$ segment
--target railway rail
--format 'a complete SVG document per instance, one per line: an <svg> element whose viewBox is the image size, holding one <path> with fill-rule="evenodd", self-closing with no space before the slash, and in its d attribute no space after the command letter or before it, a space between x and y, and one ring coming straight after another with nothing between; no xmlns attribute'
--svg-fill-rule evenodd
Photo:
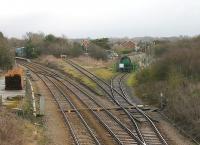
<svg viewBox="0 0 200 145"><path fill-rule="evenodd" d="M94 144L99 145L101 144L99 140L97 138L95 134L91 129L83 117L75 106L68 98L64 92L53 82L50 78L40 74L38 74L38 76L45 84L53 96L57 103L64 117L66 123L70 129L75 144L80 145L85 144ZM75 113L69 114L65 111L69 109L74 109L75 111Z"/></svg>
<svg viewBox="0 0 200 145"><path fill-rule="evenodd" d="M99 140L98 140L96 136L97 136L94 132L89 126L79 111L78 112L79 109L73 104L71 100L69 100L67 96L54 81L51 80L52 77L56 77L55 76L49 75L45 75L40 72L42 72L41 69L35 67L31 67L24 63L20 63L23 65L28 68L38 76L44 83L47 87L54 98L64 118L65 122L65 124L69 127L71 135L72 135L73 139L73 144L80 145L99 145L101 144ZM75 110L75 113L68 113L67 110L71 110L71 109Z"/></svg>
<svg viewBox="0 0 200 145"><path fill-rule="evenodd" d="M69 60L67 60L67 62L94 81L107 93L110 99L110 101L113 101L118 106L112 107L121 110L124 108L129 112L138 124L138 128L140 128L141 138L138 134L139 139L143 142L141 144L163 144L167 145L168 144L159 131L154 123L151 118L147 115L139 108L138 108L127 94L123 85L123 80L126 76L126 74L117 75L116 77L112 79L110 84L99 78L78 65ZM80 108L78 109L74 109L68 105L62 105L55 99L63 115L66 124L69 128L73 139L73 144L81 144L79 140L79 138L76 134L74 130L75 127L71 124L70 118L66 115L66 110L73 110L73 112L76 112L76 110L81 110ZM55 72L52 70L45 71L40 69L36 69L34 70L37 74L42 76L45 77L52 77L63 78L62 74ZM82 108L88 110L94 110L92 111L96 112L99 110L103 111L108 110L112 110L114 109L106 108L99 108L101 107L96 108L96 111L93 107L91 108ZM147 132L141 128L143 128L140 123L145 124L144 127L150 128L149 127L146 123L149 123L153 130L154 134L152 136L152 130ZM121 140L122 141L117 141L118 144L127 144L127 143ZM55 97L56 96L52 93L54 89L50 89L51 94ZM82 128L78 126L80 125L76 125L77 130L79 130ZM134 141L131 143L136 144L140 144ZM102 142L97 139L98 143ZM94 142L91 144L99 144ZM49 83L45 83L46 86ZM64 110L62 107L65 106ZM156 134L158 138L155 137ZM145 120L146 121L141 121L141 120ZM160 143L158 140L159 137ZM109 93L109 89L110 87L110 91ZM77 115L75 115L76 117L77 119ZM115 138L115 140L119 140L117 139ZM120 105L117 104L119 103Z"/></svg>
<svg viewBox="0 0 200 145"><path fill-rule="evenodd" d="M152 127L148 125L149 123L146 117L139 111L138 111L137 107L131 110L132 114L132 115L137 117L138 119L143 121L140 121L141 132L142 132L144 139L145 140L147 144L162 144L162 143L157 136L156 132L152 128ZM123 81L127 74L120 74L116 76L111 80L111 86L114 88L123 95L123 97L121 96L117 93L113 91L113 95L118 102L124 106L130 105L129 101L126 100L130 100L131 101L129 96L127 94L123 85Z"/></svg>
<svg viewBox="0 0 200 145"><path fill-rule="evenodd" d="M56 76L48 75L49 74L46 75L42 74L40 69L31 67L25 64L23 64L24 66L28 68L38 76L44 83L47 87L54 98L64 118L65 122L65 123L69 128L74 141L73 144L80 145L92 145L94 144L99 145L101 144L99 140L97 138L95 134L89 126L81 114L78 110L79 110L68 98L66 95L59 87L55 82L50 79L51 78ZM75 110L75 114L73 113L68 114L67 111L72 109Z"/></svg>
<svg viewBox="0 0 200 145"><path fill-rule="evenodd" d="M46 77L50 83L48 84L52 83L61 94L68 102L72 107L75 111L76 114L72 113L68 114L68 118L70 118L70 122L74 125L74 132L75 132L77 136L77 140L79 140L79 143L82 144L96 144L100 145L101 144L99 140L97 137L96 133L92 130L86 121L83 117L81 113L79 112L77 107L74 104L69 98L68 93L67 95L63 89L61 89L62 85L54 80L54 77L48 77L50 76ZM78 117L78 118L76 117L77 115Z"/></svg>
<svg viewBox="0 0 200 145"><path fill-rule="evenodd" d="M96 111L92 113L97 115L96 116L99 120L109 132L112 136L113 137L114 137L118 144L145 144L134 134L125 126L124 126L122 122L118 119L109 111L102 106L101 106L96 102L95 102L93 98L93 103L95 103L99 105L95 107L99 107L104 108L104 111L102 112L98 112L98 116ZM49 79L50 79L49 77L56 79L60 79L63 77L59 77L59 75L54 73L46 70L44 73L44 67L42 71L37 65L37 68L31 69L31 67L26 65L26 67L29 67L33 72L41 74ZM77 135L72 135L75 137L73 137L77 144L79 143L77 141L78 139ZM57 84L56 88L61 92L62 91L58 89L62 86ZM98 143L98 139L97 141L93 135L92 135L94 140L97 145ZM47 83L44 78L42 80L46 82L46 85L49 85L50 83ZM50 88L50 86L48 86L52 93L53 95L53 89ZM110 121L110 120L108 117L112 118L115 121ZM75 134L73 130L74 129L71 129L72 134ZM68 87L70 85L65 85L65 87ZM104 118L104 121L102 121L102 118ZM52 81L51 79L51 83L54 83ZM64 112L64 109L62 109L63 111L61 112ZM79 118L82 118L80 116L79 114ZM64 97L64 93L62 92L63 95ZM88 99L87 102L85 104L87 103L88 105ZM73 110L77 110L79 109L75 109ZM89 130L87 126L86 128ZM54 85L55 87L55 82ZM78 91L73 91L76 92ZM24 63L23 65L25 65ZM73 106L72 104L71 106ZM70 124L69 122L68 124ZM91 132L90 134L92 134ZM78 95L77 96L78 98ZM89 109L89 106L88 107Z"/></svg>
<svg viewBox="0 0 200 145"><path fill-rule="evenodd" d="M82 90L79 89L69 81L68 82L64 81L64 82L60 80L64 85L64 86L72 91L75 95L86 107L90 109L91 112L92 108L99 108L99 107L103 108L103 111L92 111L92 112L101 122L104 126L105 127L109 129L109 131L119 144L139 144L137 143L138 141L141 145L142 144L133 134L130 130L125 127L112 113L112 112L107 110L88 94Z"/></svg>
<svg viewBox="0 0 200 145"><path fill-rule="evenodd" d="M129 118L125 120L124 118L124 114L121 118L123 121L124 122L120 124L122 124L125 123L127 127L128 125L129 127L129 129L125 129L134 135L133 137L140 142L142 142L139 144L146 144L143 137L137 124L134 118L127 110L127 109L124 108L126 107L122 107L118 102L118 106L120 106L120 107L123 111L124 112L121 112L126 114L126 118ZM58 75L54 73L56 72L52 72L53 75L56 76ZM134 124L134 128L133 129L132 124ZM38 72L41 73L41 71ZM46 75L48 73L47 71ZM39 65L37 64L36 64L35 65ZM36 66L38 67L40 66ZM125 128L127 128L126 126Z"/></svg>
<svg viewBox="0 0 200 145"><path fill-rule="evenodd" d="M168 145L168 144L154 123L148 115L147 115L139 108L132 102L128 99L127 95L124 90L121 89L122 92L118 92L120 91L118 90L111 85L96 76L88 71L84 68L78 65L70 60L66 60L67 64L68 63L75 68L95 82L103 89L114 102L123 107L123 103L127 105L130 105L135 107L137 112L143 116L148 123L150 125L157 137L156 139L155 139L154 135L151 137L152 135L152 134L147 135L145 136L151 136L145 139L149 141L147 142L150 144L161 144ZM143 144L147 144L144 139L144 138L141 133L140 139L145 143ZM121 99L116 99L116 94L120 96L119 97L117 97ZM128 111L129 110L125 111L128 114L132 112ZM151 142L151 143L149 138L152 138L153 138ZM157 138L159 139L159 143L157 139ZM108 90L111 88L111 91ZM113 94L114 92L115 94L115 95ZM123 102L121 101L122 99L123 101Z"/></svg>
<svg viewBox="0 0 200 145"><path fill-rule="evenodd" d="M132 134L132 138L135 138L130 142L137 144L159 144L158 141L154 139L151 140L151 142L147 138L146 136L149 136L149 138L153 138L151 134L145 135L144 137L143 132L140 131L140 130L133 115L130 114L132 113L124 107L128 105L133 106L138 109L136 105L135 107L132 103L131 104L127 98L127 94L125 94L123 89L120 87L121 81L123 77L120 77L119 85L120 91L115 88L112 84L110 85L105 82L92 74L88 72L90 74L92 75L92 80L99 83L97 84L100 86L104 86L101 88L111 96L111 100L115 102L125 113L129 118L134 125L136 132L133 133L130 129L125 126L123 126L123 123L121 123L123 127L121 128L125 128L127 134L128 131L130 136L130 134ZM47 75L57 79L63 78L64 77L59 74L56 73L52 70L48 70L47 72L46 68L43 67L38 65L39 64L34 63L36 69L34 69L34 72L47 76ZM111 132L111 128L110 131L109 131L118 143L119 144L128 144L128 142L122 141L122 136L121 139L120 141L120 136L119 134L117 138L117 135ZM74 62L70 62L70 64L77 68L78 70L82 72L83 70L87 72L88 71L83 68L82 68L79 66L72 64ZM102 112L108 112L108 115L110 112L102 106L95 106L103 108L104 111ZM122 101L120 100L122 100L127 103L123 105ZM100 116L96 118L98 118L100 119L102 115L98 115ZM119 98L117 100L116 98L117 94ZM120 120L117 120L117 121L119 125ZM104 127L108 127L108 126L104 124ZM123 100L121 95L123 95L124 100ZM85 104L88 104L88 101L86 101ZM110 126L111 126L115 123L111 123ZM111 90L109 93L109 89L111 88ZM116 120L117 118L114 117L116 122ZM135 140L137 141L135 143L134 139ZM153 140L155 141L153 143L152 141ZM109 120L106 118L105 116L106 120ZM77 140L77 138L73 140ZM30 64L33 65L33 63ZM87 75L89 77L88 73ZM98 104L99 105L97 102L96 105ZM90 110L92 110L91 107ZM114 129L113 129L113 130L117 131ZM130 140L129 137L128 140ZM163 143L164 142L160 143L163 144ZM68 86L67 84L66 87ZM76 110L78 109L73 109ZM147 142L145 141L148 140Z"/></svg>

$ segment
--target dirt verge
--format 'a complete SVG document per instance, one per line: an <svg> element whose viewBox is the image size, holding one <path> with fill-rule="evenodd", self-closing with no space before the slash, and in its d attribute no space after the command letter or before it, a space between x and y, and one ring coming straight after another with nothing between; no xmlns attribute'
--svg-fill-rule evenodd
<svg viewBox="0 0 200 145"><path fill-rule="evenodd" d="M41 80L37 78L35 82L34 83L38 86L38 90L43 97L44 95L45 101L45 110L44 121L45 133L48 139L48 145L70 145L72 144L72 140L71 135L69 130L65 125L64 120L61 113L60 112L56 103L53 98L48 89ZM34 76L33 74L34 78L36 78L35 74Z"/></svg>

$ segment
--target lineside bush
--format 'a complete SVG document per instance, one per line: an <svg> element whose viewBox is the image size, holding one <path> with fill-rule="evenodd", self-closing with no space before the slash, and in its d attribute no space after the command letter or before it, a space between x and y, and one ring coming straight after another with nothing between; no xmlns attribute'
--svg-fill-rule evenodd
<svg viewBox="0 0 200 145"><path fill-rule="evenodd" d="M174 42L169 42L160 44L155 47L156 51L155 58L156 61L149 67L142 70L136 74L137 86L135 87L137 95L141 96L148 103L160 106L160 93L162 92L164 95L164 102L166 105L164 111L171 119L177 123L192 136L199 140L200 140L200 103L200 66L200 36L194 38L181 40Z"/></svg>
<svg viewBox="0 0 200 145"><path fill-rule="evenodd" d="M4 109L0 107L0 144L3 145L22 145L23 143L23 130L21 126L22 126L22 124L19 118L18 118L14 115L8 112Z"/></svg>

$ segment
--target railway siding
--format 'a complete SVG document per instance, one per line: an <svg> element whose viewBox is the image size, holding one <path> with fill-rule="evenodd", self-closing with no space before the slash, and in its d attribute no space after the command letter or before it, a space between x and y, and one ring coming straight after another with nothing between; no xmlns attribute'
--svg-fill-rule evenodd
<svg viewBox="0 0 200 145"><path fill-rule="evenodd" d="M35 63L24 64L31 69L41 77L42 76L47 85L54 96L57 96L57 102L61 110L64 115L65 120L68 120L68 125L71 129L71 133L73 137L76 144L80 144L81 140L87 144L100 144L102 141L100 136L98 136L98 131L95 127L87 124L92 122L88 116L94 115L100 124L107 130L107 134L108 138L113 139L120 144L162 144L158 138L155 131L153 135L151 130L149 130L149 124L143 124L137 125L133 114L129 111L132 106L136 111L138 108L124 98L127 96L122 97L123 91L120 93L116 88L117 82L111 86L100 79L94 75L84 72L85 70L81 70L80 66L73 66L84 74L100 86L101 86L102 90L106 92L108 96L110 104L110 108L117 108L117 113L115 110L106 108L100 103L95 101L94 97L92 97L82 90L80 85L74 84L69 82L71 81L67 81L62 74L57 73L51 69L49 70L42 66ZM85 130L86 140L81 139L81 132L75 130ZM79 121L82 120L82 125L77 125L77 122L81 122ZM78 118L74 118L75 114L79 114ZM116 117L117 114L121 114L120 116ZM66 99L61 98L58 97L62 96ZM123 100L124 104L119 100ZM67 100L68 104L65 102L63 102ZM72 109L74 111L68 111ZM124 100L120 98L121 96ZM92 112L91 114L87 112ZM118 98L116 97L118 94ZM148 121L146 118L146 122ZM96 109L96 111L93 110Z"/></svg>
<svg viewBox="0 0 200 145"><path fill-rule="evenodd" d="M104 88L106 85L108 89L109 88L111 87L113 91L126 100L127 104L134 105L135 107L135 104L134 104L128 100L126 94L122 93L121 93L117 90L108 84L104 81L100 79L96 76L93 74L89 72L85 69L69 60L66 60L67 62L76 68L81 72L83 73L94 81L101 86L100 81L103 85L104 83ZM160 142L154 141L153 136L152 139L153 143L152 141L150 144L152 143L152 144L156 143L163 144L167 145L168 144L163 137L159 131L156 126L153 122L149 117L149 116L145 114L142 110L136 107L138 109L136 109L139 113L143 115L143 116L147 121L149 123L148 126L150 126L153 130L153 134L155 133L159 141ZM103 88L104 91L107 92L108 95L111 96L109 91L108 93L107 91L108 90ZM120 104L118 100L116 100L114 101L118 104ZM148 140L150 142L148 137L147 141ZM96 80L98 81L95 81Z"/></svg>

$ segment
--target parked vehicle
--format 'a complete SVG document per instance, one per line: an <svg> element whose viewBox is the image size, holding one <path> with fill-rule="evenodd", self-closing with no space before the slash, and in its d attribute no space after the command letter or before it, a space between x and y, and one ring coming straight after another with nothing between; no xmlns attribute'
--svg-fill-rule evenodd
<svg viewBox="0 0 200 145"><path fill-rule="evenodd" d="M124 72L131 72L133 69L133 65L130 58L127 56L123 56L123 58L122 56L117 64L117 71Z"/></svg>

